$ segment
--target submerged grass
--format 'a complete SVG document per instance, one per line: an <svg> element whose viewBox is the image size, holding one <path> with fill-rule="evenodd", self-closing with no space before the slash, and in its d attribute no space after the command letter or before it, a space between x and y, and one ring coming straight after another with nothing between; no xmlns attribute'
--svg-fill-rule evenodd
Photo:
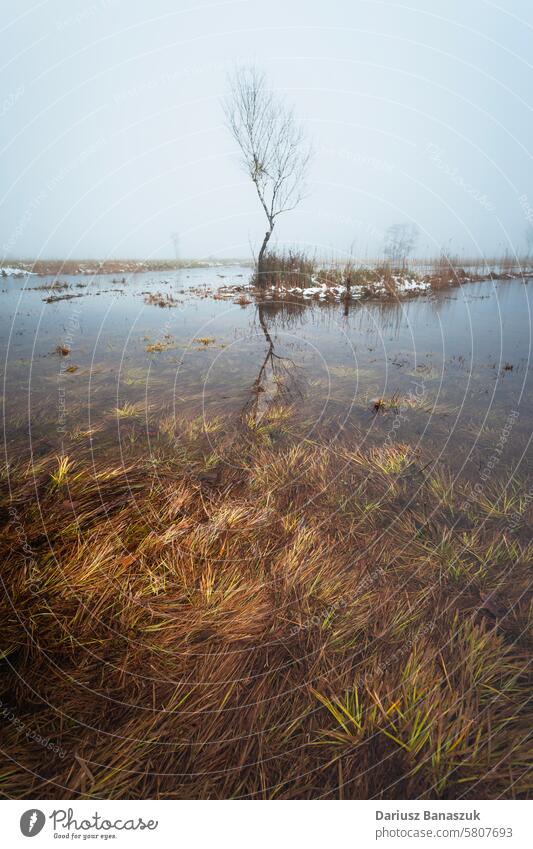
<svg viewBox="0 0 533 849"><path fill-rule="evenodd" d="M140 459L116 466L75 447L69 457L44 456L32 465L9 466L1 476L2 554L2 703L18 720L3 727L3 795L19 798L274 798L365 797L396 798L525 797L531 794L531 706L529 665L533 619L530 567L533 545L509 527L509 515L521 509L519 492L494 483L482 494L401 444L366 450L286 434L287 411L276 407L261 425L276 429L276 440L247 425L237 437L223 420L185 422L173 417L164 421L164 436L174 448L155 465ZM124 407L116 415L137 415Z"/></svg>

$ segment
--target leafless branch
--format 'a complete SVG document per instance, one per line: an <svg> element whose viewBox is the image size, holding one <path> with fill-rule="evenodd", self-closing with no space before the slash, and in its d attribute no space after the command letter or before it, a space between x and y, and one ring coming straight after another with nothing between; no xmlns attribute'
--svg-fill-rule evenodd
<svg viewBox="0 0 533 849"><path fill-rule="evenodd" d="M261 262L277 218L281 213L294 209L302 200L303 184L311 155L311 149L306 140L304 131L297 121L292 110L268 88L265 74L253 66L236 69L229 81L229 93L224 103L227 125L240 149L243 167L253 182L260 202L269 224L258 258L258 270L261 271Z"/></svg>

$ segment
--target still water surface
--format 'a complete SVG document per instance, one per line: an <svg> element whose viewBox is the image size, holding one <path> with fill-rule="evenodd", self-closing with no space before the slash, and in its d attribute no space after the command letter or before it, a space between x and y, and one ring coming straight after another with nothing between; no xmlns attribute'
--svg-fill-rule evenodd
<svg viewBox="0 0 533 849"><path fill-rule="evenodd" d="M310 439L341 439L356 446L383 444L384 440L408 443L470 477L477 476L498 448L497 466L527 475L533 414L530 286L518 280L478 283L401 301L342 304L279 302L273 298L261 304L235 304L233 298L217 300L205 293L225 284L245 283L250 270L237 267L186 269L168 274L146 273L127 276L60 277L69 286L53 293L76 297L46 303L53 277L3 278L0 294L0 351L4 365L3 388L4 437L7 459L34 458L52 451L69 452L71 442L87 431L92 452L123 452L124 446L146 455L157 450L159 421L170 415L208 423L221 416L229 429L239 427L257 393L258 380L265 394L264 404L288 405L298 429ZM144 302L148 292L168 294L177 302L169 309ZM396 399L390 410L374 410L375 398ZM55 350L61 345L71 349L66 357ZM266 371L263 367L269 350L274 354ZM163 350L148 352L147 347L159 343Z"/></svg>

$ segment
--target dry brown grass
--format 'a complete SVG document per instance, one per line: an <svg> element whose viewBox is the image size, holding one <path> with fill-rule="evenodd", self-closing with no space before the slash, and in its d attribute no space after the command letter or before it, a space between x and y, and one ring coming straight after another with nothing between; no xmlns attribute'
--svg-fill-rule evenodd
<svg viewBox="0 0 533 849"><path fill-rule="evenodd" d="M296 249L290 249L284 252L271 251L266 253L263 259L261 276L256 270L253 275L251 281L252 286L259 288L266 288L287 286L304 288L313 285L313 279L316 269L316 262L303 251Z"/></svg>
<svg viewBox="0 0 533 849"><path fill-rule="evenodd" d="M140 461L115 468L84 455L44 458L32 467L11 468L2 475L2 622L3 795L20 798L310 798L327 797L436 798L528 796L531 790L531 717L529 664L532 617L530 567L532 548L525 533L509 530L509 517L524 509L519 490L510 494L495 484L481 496L400 444L365 452L284 436L274 443L249 430L228 440L221 422L209 430L167 422L181 453L156 469ZM32 734L46 738L58 751L50 752Z"/></svg>
<svg viewBox="0 0 533 849"><path fill-rule="evenodd" d="M179 302L171 293L149 292L150 293L145 293L144 302L149 305L154 305L163 308L171 308L176 306Z"/></svg>

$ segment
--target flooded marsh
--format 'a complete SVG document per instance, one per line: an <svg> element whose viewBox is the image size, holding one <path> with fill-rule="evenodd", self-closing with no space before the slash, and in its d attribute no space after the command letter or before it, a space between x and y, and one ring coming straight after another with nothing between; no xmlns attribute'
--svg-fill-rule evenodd
<svg viewBox="0 0 533 849"><path fill-rule="evenodd" d="M2 760L11 795L20 798L470 798L528 795L531 626L531 387L529 286L520 280L486 281L398 299L369 299L350 305L288 298L212 297L228 283L245 286L250 270L236 267L129 275L125 277L6 278L0 291L5 461L2 474L3 702L18 720L7 724Z"/></svg>
<svg viewBox="0 0 533 849"><path fill-rule="evenodd" d="M243 410L254 396L265 356L272 345L271 404L278 398L291 408L291 419L310 436L327 433L328 439L353 440L360 447L378 445L387 437L406 442L472 477L513 409L519 412L502 461L520 464L529 438L532 409L530 344L530 287L521 281L486 281L403 300L369 300L348 306L287 298L235 303L237 297L216 300L204 293L228 283L245 282L250 272L243 268L181 270L162 278L152 273L127 277L62 278L60 294L80 297L49 303L47 293L58 288L54 278L8 278L3 290L0 335L5 366L3 393L6 451L15 455L67 450L71 436L84 428L97 428L92 450L116 450L129 431L121 431L113 411L127 404L144 409L123 426L135 430L134 444L126 447L142 456L150 453L150 434L159 431L159 420L166 415L206 421L222 416L229 428L239 428Z"/></svg>

